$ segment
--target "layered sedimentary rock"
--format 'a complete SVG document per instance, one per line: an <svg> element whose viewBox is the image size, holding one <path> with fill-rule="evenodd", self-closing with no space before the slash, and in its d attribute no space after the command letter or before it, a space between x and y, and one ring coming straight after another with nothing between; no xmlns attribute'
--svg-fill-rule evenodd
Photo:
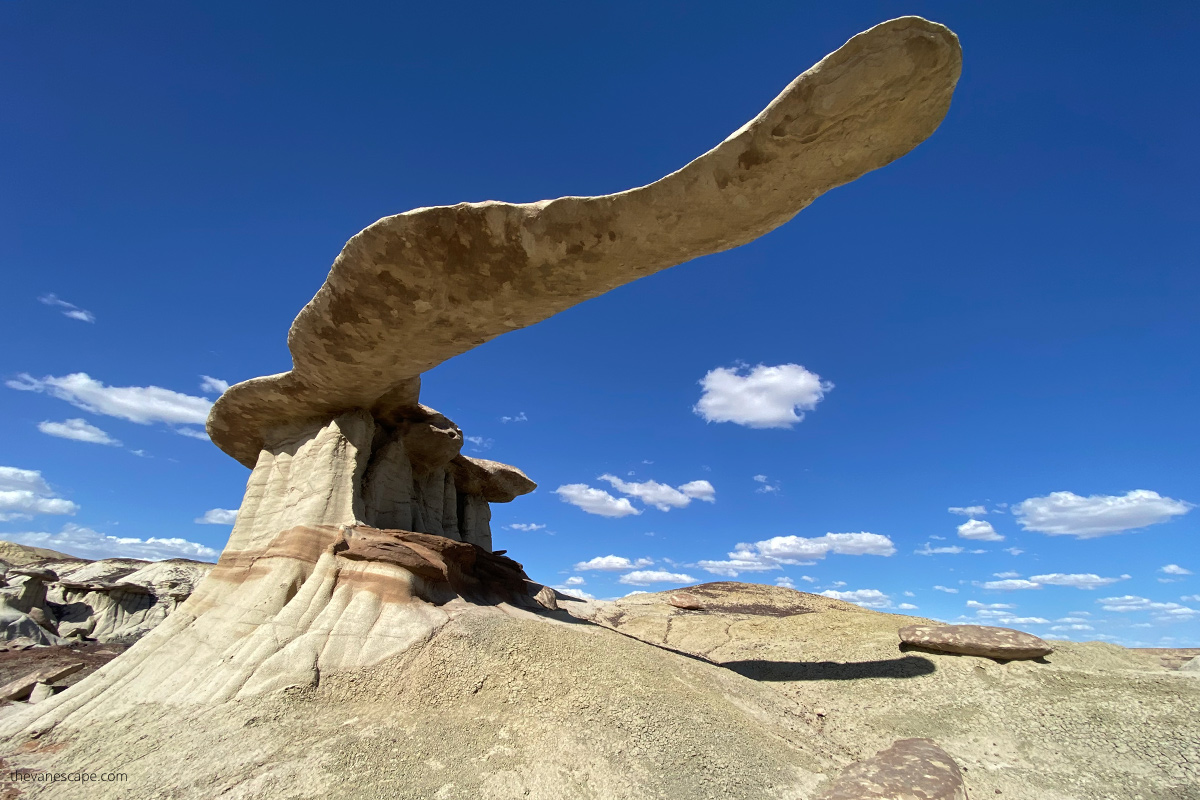
<svg viewBox="0 0 1200 800"><path fill-rule="evenodd" d="M155 562L133 559L106 559L91 561L55 554L58 558L28 563L24 566L8 565L0 576L0 646L12 647L60 645L77 640L130 644L156 626L186 599L214 565L185 559L172 559Z"/></svg>

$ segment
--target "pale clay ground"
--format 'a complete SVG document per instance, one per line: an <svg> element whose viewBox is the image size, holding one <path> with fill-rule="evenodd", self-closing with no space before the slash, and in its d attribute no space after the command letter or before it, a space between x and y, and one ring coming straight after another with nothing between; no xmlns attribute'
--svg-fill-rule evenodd
<svg viewBox="0 0 1200 800"><path fill-rule="evenodd" d="M843 767L905 737L932 737L963 766L971 798L1007 796L1033 800L1195 800L1200 797L1200 679L1161 668L1157 659L1107 644L1064 644L1042 664L899 650L896 631L915 618L870 611L834 600L772 587L719 583L696 590L709 608L689 612L666 605L667 594L633 596L614 604L561 603L573 613L597 618L601 626L574 619L565 612L537 615L502 607L462 609L426 642L373 668L325 676L316 690L288 690L210 707L143 705L111 718L92 716L83 729L61 726L36 740L17 738L3 746L8 765L43 769L126 771L130 778L118 786L67 784L23 789L27 797L211 798L671 798L809 798ZM638 639L697 655L723 666L646 644Z"/></svg>

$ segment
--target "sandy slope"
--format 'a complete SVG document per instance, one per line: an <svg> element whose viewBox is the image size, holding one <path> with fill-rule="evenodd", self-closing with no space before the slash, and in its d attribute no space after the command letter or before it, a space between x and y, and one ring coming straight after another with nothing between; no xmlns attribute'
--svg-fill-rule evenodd
<svg viewBox="0 0 1200 800"><path fill-rule="evenodd" d="M87 797L704 798L809 798L842 767L908 735L937 739L965 768L972 798L1002 795L1051 800L1097 798L1200 799L1199 680L1163 668L1155 658L1104 644L1067 644L1041 664L898 651L896 630L913 618L868 611L839 601L772 587L712 583L697 590L708 608L686 612L665 604L665 595L642 595L607 605L562 602L576 615L595 617L597 625L567 616L461 604L431 639L374 667L324 676L314 689L288 689L212 706L147 704L100 709L33 739L18 735L3 748L8 765L38 769L125 771L130 778L118 786L67 784L23 789L28 797ZM639 639L701 656L683 655Z"/></svg>

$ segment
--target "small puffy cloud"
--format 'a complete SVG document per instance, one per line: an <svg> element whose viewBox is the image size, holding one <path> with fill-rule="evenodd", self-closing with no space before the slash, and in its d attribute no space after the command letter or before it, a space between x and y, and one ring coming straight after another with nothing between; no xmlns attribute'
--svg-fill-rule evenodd
<svg viewBox="0 0 1200 800"><path fill-rule="evenodd" d="M203 516L195 519L194 522L198 524L232 525L236 522L236 518L238 513L238 509L226 509L214 508L205 512Z"/></svg>
<svg viewBox="0 0 1200 800"><path fill-rule="evenodd" d="M500 421L506 424L512 422L527 422L528 420L526 413L522 411L514 416L504 416L500 417Z"/></svg>
<svg viewBox="0 0 1200 800"><path fill-rule="evenodd" d="M816 578L806 575L802 575L800 579L806 582L811 583L816 582ZM910 593L908 596L912 596Z"/></svg>
<svg viewBox="0 0 1200 800"><path fill-rule="evenodd" d="M918 555L928 556L942 554L960 554L964 552L964 548L960 546L948 546L932 547L930 543L926 541L921 548L912 551Z"/></svg>
<svg viewBox="0 0 1200 800"><path fill-rule="evenodd" d="M1029 580L1038 584L1047 585L1064 586L1090 590L1128 579L1129 575L1112 578L1099 576L1095 574L1073 574L1051 573L1053 574L1036 575L1030 576Z"/></svg>
<svg viewBox="0 0 1200 800"><path fill-rule="evenodd" d="M464 436L464 440L472 446L472 449L480 451L490 449L494 443L493 439L480 436Z"/></svg>
<svg viewBox="0 0 1200 800"><path fill-rule="evenodd" d="M79 509L78 505L71 501L59 498L46 482L39 471L22 469L14 467L0 466L0 522L24 519L30 519L36 515L72 515Z"/></svg>
<svg viewBox="0 0 1200 800"><path fill-rule="evenodd" d="M1011 571L1007 571L1003 572L995 573L994 572L993 577L1001 579L1017 578L1021 576L1019 573Z"/></svg>
<svg viewBox="0 0 1200 800"><path fill-rule="evenodd" d="M1003 535L998 534L990 523L986 521L971 519L957 527L958 535L961 538L979 541L1000 541L1004 539Z"/></svg>
<svg viewBox="0 0 1200 800"><path fill-rule="evenodd" d="M1041 584L1033 581L1022 579L1002 579L1004 580L989 581L981 584L984 589L1007 591L1033 589L1038 589L1043 588Z"/></svg>
<svg viewBox="0 0 1200 800"><path fill-rule="evenodd" d="M576 563L573 568L578 571L594 570L609 571L617 571L645 567L653 564L653 560L648 558L641 558L634 560L613 555L596 557L587 561Z"/></svg>
<svg viewBox="0 0 1200 800"><path fill-rule="evenodd" d="M690 504L694 498L708 502L715 502L715 489L709 481L699 480L686 483L676 488L651 480L640 482L628 482L610 474L605 474L597 478L611 484L618 492L635 498L661 511L668 511L674 508L683 508Z"/></svg>
<svg viewBox="0 0 1200 800"><path fill-rule="evenodd" d="M592 601L596 599L594 595L573 586L555 586L554 589L563 594L583 601Z"/></svg>
<svg viewBox="0 0 1200 800"><path fill-rule="evenodd" d="M910 603L900 603L895 607L899 610L915 610L920 607Z"/></svg>
<svg viewBox="0 0 1200 800"><path fill-rule="evenodd" d="M934 585L932 588L935 590L947 593L954 594L958 593L960 591L956 588L952 588L941 585Z"/></svg>
<svg viewBox="0 0 1200 800"><path fill-rule="evenodd" d="M995 621L1002 625L1015 625L1038 624L1049 624L1049 620L1039 617L1028 617L1006 616L996 617Z"/></svg>
<svg viewBox="0 0 1200 800"><path fill-rule="evenodd" d="M86 422L80 418L72 418L62 422L44 421L36 425L39 431L48 435L83 442L114 446L120 446L121 442L113 438L103 430Z"/></svg>
<svg viewBox="0 0 1200 800"><path fill-rule="evenodd" d="M1083 624L1090 622L1087 618L1080 616L1069 616L1061 618L1055 620L1056 622L1061 623Z"/></svg>
<svg viewBox="0 0 1200 800"><path fill-rule="evenodd" d="M585 579L580 576L569 576L564 583L565 586L578 586L585 585L586 583Z"/></svg>
<svg viewBox="0 0 1200 800"><path fill-rule="evenodd" d="M1015 547L1004 548L1004 552L1006 552L1013 556L1017 556L1021 555L1025 551L1019 548Z"/></svg>
<svg viewBox="0 0 1200 800"><path fill-rule="evenodd" d="M889 596L877 589L859 589L850 591L827 590L820 592L820 595L853 603L868 608L887 608L891 606L891 600Z"/></svg>
<svg viewBox="0 0 1200 800"><path fill-rule="evenodd" d="M634 508L628 498L616 498L604 490L592 488L585 484L568 484L558 487L555 491L563 501L578 507L587 513L601 516L617 518L632 515L637 515L643 513L638 509Z"/></svg>
<svg viewBox="0 0 1200 800"><path fill-rule="evenodd" d="M716 368L707 373L701 381L702 396L692 410L708 422L730 422L752 428L790 428L804 419L804 412L813 410L827 392L833 389L833 384L797 364L767 366L760 364L747 371L743 364L733 368Z"/></svg>
<svg viewBox="0 0 1200 800"><path fill-rule="evenodd" d="M784 588L795 589L796 585L793 579L787 576L782 576L775 579L775 585Z"/></svg>
<svg viewBox="0 0 1200 800"><path fill-rule="evenodd" d="M948 512L952 514L971 517L986 515L988 512L985 506L978 505L963 507L949 507Z"/></svg>
<svg viewBox="0 0 1200 800"><path fill-rule="evenodd" d="M96 559L123 557L155 561L172 558L182 558L211 561L219 555L218 550L180 538L152 538L117 537L103 534L89 528L68 524L59 533L37 532L28 532L5 534L6 540L28 546L47 548L83 558Z"/></svg>
<svg viewBox="0 0 1200 800"><path fill-rule="evenodd" d="M979 609L1012 609L1016 607L1012 604L998 603L988 604L973 600L969 600L965 603L968 608Z"/></svg>
<svg viewBox="0 0 1200 800"><path fill-rule="evenodd" d="M1024 529L1055 535L1069 535L1081 538L1091 538L1125 532L1164 522L1188 512L1193 506L1189 503L1162 496L1150 490L1135 490L1121 496L1095 495L1084 497L1068 492L1054 492L1044 497L1030 498L1013 507L1013 512Z"/></svg>
<svg viewBox="0 0 1200 800"><path fill-rule="evenodd" d="M48 394L91 413L114 417L140 424L164 423L170 425L204 425L213 402L205 398L192 396L155 386L141 387L109 387L84 373L74 373L61 377L48 376L38 380L25 373L5 383L9 388Z"/></svg>
<svg viewBox="0 0 1200 800"><path fill-rule="evenodd" d="M73 319L90 323L94 323L96 319L93 313L61 299L52 293L37 298L42 303L52 307L56 307L62 310L63 315Z"/></svg>
<svg viewBox="0 0 1200 800"><path fill-rule="evenodd" d="M621 584L640 586L656 583L671 583L680 584L695 583L697 579L684 573L674 573L663 570L639 570L623 575L618 579Z"/></svg>
<svg viewBox="0 0 1200 800"><path fill-rule="evenodd" d="M1060 632L1065 631L1091 631L1095 629L1092 626L1085 623L1075 623L1073 624L1055 625L1050 628L1051 631L1056 631Z"/></svg>
<svg viewBox="0 0 1200 800"><path fill-rule="evenodd" d="M214 393L220 395L229 389L230 384L226 381L206 375L201 375L202 380L200 386L201 391L205 393Z"/></svg>
<svg viewBox="0 0 1200 800"><path fill-rule="evenodd" d="M1192 571L1176 564L1167 564L1159 569L1159 571L1168 575L1181 576L1193 575Z"/></svg>
<svg viewBox="0 0 1200 800"><path fill-rule="evenodd" d="M547 528L546 524L524 523L513 523L509 525L503 526L506 529L525 532L533 532Z"/></svg>

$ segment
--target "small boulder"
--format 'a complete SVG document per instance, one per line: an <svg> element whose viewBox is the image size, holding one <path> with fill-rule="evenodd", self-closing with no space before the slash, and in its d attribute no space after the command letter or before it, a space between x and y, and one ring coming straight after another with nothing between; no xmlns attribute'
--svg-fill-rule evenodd
<svg viewBox="0 0 1200 800"><path fill-rule="evenodd" d="M53 696L54 692L53 686L46 682L37 682L29 694L27 703L34 704Z"/></svg>
<svg viewBox="0 0 1200 800"><path fill-rule="evenodd" d="M967 800L966 787L960 769L951 756L930 739L912 738L900 740L871 758L847 767L820 796L818 800L908 800L915 797L924 800Z"/></svg>
<svg viewBox="0 0 1200 800"><path fill-rule="evenodd" d="M703 609L703 604L697 596L688 592L678 592L669 596L667 602L674 607L686 610L699 610Z"/></svg>
<svg viewBox="0 0 1200 800"><path fill-rule="evenodd" d="M1047 642L1036 636L1009 628L973 625L924 625L918 624L901 628L898 635L903 643L929 650L1005 660L1035 659L1052 653L1054 648Z"/></svg>

